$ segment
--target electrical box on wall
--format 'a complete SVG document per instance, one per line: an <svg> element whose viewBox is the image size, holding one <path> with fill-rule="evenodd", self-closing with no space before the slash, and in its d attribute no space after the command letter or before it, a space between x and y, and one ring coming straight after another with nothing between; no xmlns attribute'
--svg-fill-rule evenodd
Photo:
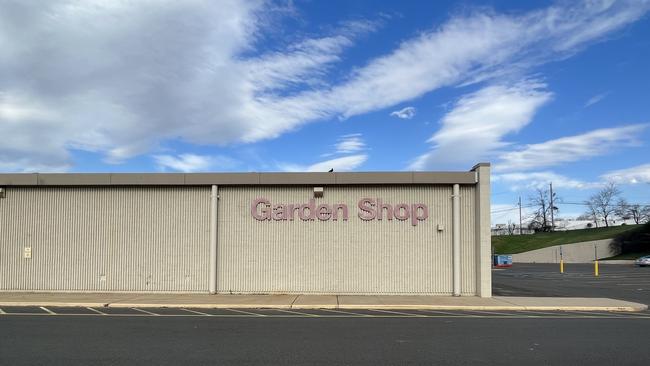
<svg viewBox="0 0 650 366"><path fill-rule="evenodd" d="M314 187L313 193L314 191L314 196L315 198L319 198L323 197L324 193L324 191L323 187Z"/></svg>
<svg viewBox="0 0 650 366"><path fill-rule="evenodd" d="M32 248L30 247L25 247L24 250L23 254L25 259L31 259L32 257Z"/></svg>
<svg viewBox="0 0 650 366"><path fill-rule="evenodd" d="M1 187L0 188L0 198L5 198L5 188Z"/></svg>

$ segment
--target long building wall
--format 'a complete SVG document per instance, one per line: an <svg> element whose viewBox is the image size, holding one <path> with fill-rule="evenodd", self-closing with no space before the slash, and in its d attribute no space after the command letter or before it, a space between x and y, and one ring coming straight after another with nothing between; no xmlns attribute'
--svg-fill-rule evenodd
<svg viewBox="0 0 650 366"><path fill-rule="evenodd" d="M91 292L165 292L267 294L290 293L327 294L406 294L491 296L489 217L489 165L480 163L470 172L330 173L118 174L0 174L0 291ZM347 220L318 217L300 218L296 210L293 219L260 219L256 209L272 209L277 204L308 204L312 199L314 204L347 205ZM397 204L405 204L400 215L424 215L424 206L428 208L428 217L386 219L361 219L358 204L364 198L382 201L397 210ZM458 236L454 236L453 187L459 186ZM460 265L454 268L454 237L458 238ZM261 207L253 204L260 198L266 199ZM458 269L459 286L455 286L454 274Z"/></svg>
<svg viewBox="0 0 650 366"><path fill-rule="evenodd" d="M10 187L6 189L6 197L0 200L0 290L61 291L206 292L208 285L209 218L210 188L206 187ZM32 259L24 259L24 248L32 248Z"/></svg>
<svg viewBox="0 0 650 366"><path fill-rule="evenodd" d="M313 196L312 187L274 187L266 186L253 189L245 187L224 187L219 190L217 288L219 293L409 294L424 294L447 295L452 294L452 221L452 186L357 186L325 187L324 197L315 199L315 205L347 203L349 220L302 220L297 217L292 220L255 220L251 214L251 202L260 197L268 199L271 203L300 204L307 203ZM475 294L475 283L474 188L470 186L461 188L461 222L462 294ZM380 199L390 205L422 203L428 206L430 216L414 225L410 220L361 220L357 203L362 198Z"/></svg>

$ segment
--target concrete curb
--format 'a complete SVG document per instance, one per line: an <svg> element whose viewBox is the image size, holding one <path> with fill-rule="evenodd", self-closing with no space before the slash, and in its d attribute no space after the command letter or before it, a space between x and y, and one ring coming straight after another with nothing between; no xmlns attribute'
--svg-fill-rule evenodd
<svg viewBox="0 0 650 366"><path fill-rule="evenodd" d="M586 306L520 305L384 305L340 305L331 304L313 305L265 304L214 304L202 303L192 304L172 303L168 304L158 303L110 303L84 302L52 302L48 301L30 302L0 302L0 306L30 306L59 307L136 308L181 308L248 309L260 308L267 309L313 309L354 310L364 309L387 310L463 310L470 311L474 310L483 311L601 311L624 312L637 312L647 310L649 306L632 302L630 306Z"/></svg>
<svg viewBox="0 0 650 366"><path fill-rule="evenodd" d="M602 264L616 264L629 265L633 265L635 264L635 260L599 260L599 263Z"/></svg>

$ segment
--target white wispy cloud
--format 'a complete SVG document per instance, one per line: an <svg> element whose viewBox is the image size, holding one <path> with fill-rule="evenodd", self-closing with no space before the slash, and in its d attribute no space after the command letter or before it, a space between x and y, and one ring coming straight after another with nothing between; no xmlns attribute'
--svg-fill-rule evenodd
<svg viewBox="0 0 650 366"><path fill-rule="evenodd" d="M601 93L591 97L585 104L584 106L585 108L593 105L603 100L609 93Z"/></svg>
<svg viewBox="0 0 650 366"><path fill-rule="evenodd" d="M391 112L390 115L393 116L397 117L401 119L412 119L415 115L417 110L413 107L405 107L403 109Z"/></svg>
<svg viewBox="0 0 650 366"><path fill-rule="evenodd" d="M650 6L649 1L586 1L578 4L566 3L519 14L500 14L482 9L452 16L449 20L399 44L397 48L353 68L336 82L327 82L326 72L343 57L344 50L354 45L357 36L372 31L372 25L346 26L327 34L260 51L258 42L269 27L278 27L279 20L273 17L273 3L261 1L178 2L34 1L4 3L0 18L0 93L9 100L22 102L2 112L0 135L12 142L0 144L0 166L12 168L19 160L21 169L65 169L72 164L70 149L80 149L105 155L107 161L117 162L147 152L170 140L180 139L187 143L210 144L250 143L279 136L309 122L336 117L344 118L401 104L433 90L517 72L546 61L566 57L643 16ZM30 106L39 106L45 114L34 113Z"/></svg>
<svg viewBox="0 0 650 366"><path fill-rule="evenodd" d="M581 180L575 179L549 171L540 171L538 172L520 172L497 174L492 175L492 181L508 184L509 188L514 191L535 189L538 188L547 188L551 182L557 188L580 189L589 189L601 187L603 183L595 182L586 182Z"/></svg>
<svg viewBox="0 0 650 366"><path fill-rule="evenodd" d="M509 152L500 155L499 160L494 167L494 171L514 171L531 170L563 164L609 153L613 150L622 147L634 146L640 144L639 135L649 125L641 124L618 127L599 129L583 134L559 138L536 144L530 144Z"/></svg>
<svg viewBox="0 0 650 366"><path fill-rule="evenodd" d="M409 167L414 170L423 170L472 163L508 144L502 139L507 135L518 131L529 123L538 109L552 98L552 94L546 90L545 84L531 79L514 85L492 85L470 94L463 96L441 120L442 127L427 141L433 145L432 150L418 157Z"/></svg>
<svg viewBox="0 0 650 366"><path fill-rule="evenodd" d="M608 172L601 176L605 181L609 181L620 184L629 184L650 183L650 164L643 164L633 167L624 169L616 170Z"/></svg>
<svg viewBox="0 0 650 366"><path fill-rule="evenodd" d="M361 166L368 158L367 154L358 153L368 149L363 139L362 134L358 133L342 135L334 146L335 151L321 155L321 157L329 157L333 155L348 155L330 159L309 165L289 163L281 163L277 165L281 170L294 172L299 171L316 172L328 171L333 168L336 171L349 171L354 170Z"/></svg>
<svg viewBox="0 0 650 366"><path fill-rule="evenodd" d="M343 172L355 170L363 164L368 158L368 154L359 154L331 159L323 161L310 165L288 164L278 164L281 170L292 172L326 172L333 168L335 172Z"/></svg>
<svg viewBox="0 0 650 366"><path fill-rule="evenodd" d="M366 145L362 137L362 134L356 133L358 134L350 134L342 136L339 140L335 145L336 153L345 154L358 152L366 149Z"/></svg>
<svg viewBox="0 0 650 366"><path fill-rule="evenodd" d="M170 155L154 155L153 157L158 167L164 170L171 170L183 172L202 172L213 170L222 170L232 168L237 162L233 159L222 156L216 156L200 155L187 153L176 156Z"/></svg>

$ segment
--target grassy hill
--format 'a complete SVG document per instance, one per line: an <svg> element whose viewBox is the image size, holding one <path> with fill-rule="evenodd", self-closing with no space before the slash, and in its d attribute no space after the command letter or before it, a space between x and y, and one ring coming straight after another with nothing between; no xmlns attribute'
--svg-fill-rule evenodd
<svg viewBox="0 0 650 366"><path fill-rule="evenodd" d="M597 228L547 233L538 233L530 235L512 235L492 236L492 245L496 254L514 254L546 247L587 241L616 238L627 241L627 238L637 238L641 237L650 231L650 224L644 225L627 225L601 228Z"/></svg>

